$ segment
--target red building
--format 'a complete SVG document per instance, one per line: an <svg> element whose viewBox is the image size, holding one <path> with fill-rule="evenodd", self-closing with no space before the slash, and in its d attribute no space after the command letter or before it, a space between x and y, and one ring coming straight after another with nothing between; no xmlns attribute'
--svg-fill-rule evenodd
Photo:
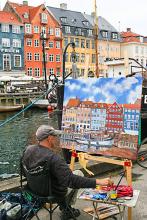
<svg viewBox="0 0 147 220"><path fill-rule="evenodd" d="M27 75L37 77L43 76L43 59L42 46L41 33L45 33L46 55L46 68L47 76L54 73L54 74L59 76L61 74L62 52L62 36L61 29L60 25L48 11L43 4L37 7L29 6L27 1L23 1L23 4L12 3L8 1L4 8L5 11L9 11L13 13L18 17L19 21L23 23L25 30L24 40L25 62L25 68Z"/></svg>
<svg viewBox="0 0 147 220"><path fill-rule="evenodd" d="M115 131L119 133L123 131L124 130L123 127L124 127L123 124L123 108L120 104L119 106L116 102L111 105L108 105L108 107L106 113L106 130L109 132L113 132Z"/></svg>

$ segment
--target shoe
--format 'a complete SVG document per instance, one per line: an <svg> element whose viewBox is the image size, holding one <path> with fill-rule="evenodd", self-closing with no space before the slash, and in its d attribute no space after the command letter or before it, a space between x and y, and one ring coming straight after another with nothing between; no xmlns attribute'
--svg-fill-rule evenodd
<svg viewBox="0 0 147 220"><path fill-rule="evenodd" d="M81 213L80 213L79 209L77 209L70 207L70 211L69 209L67 210L62 210L61 216L61 220L66 220L73 219L79 216L80 216Z"/></svg>

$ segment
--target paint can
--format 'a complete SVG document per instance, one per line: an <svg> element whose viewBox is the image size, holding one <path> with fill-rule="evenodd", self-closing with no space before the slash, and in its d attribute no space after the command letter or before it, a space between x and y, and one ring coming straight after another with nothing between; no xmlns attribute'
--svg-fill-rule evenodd
<svg viewBox="0 0 147 220"><path fill-rule="evenodd" d="M117 191L116 190L112 190L110 193L110 199L112 200L116 200L117 198Z"/></svg>

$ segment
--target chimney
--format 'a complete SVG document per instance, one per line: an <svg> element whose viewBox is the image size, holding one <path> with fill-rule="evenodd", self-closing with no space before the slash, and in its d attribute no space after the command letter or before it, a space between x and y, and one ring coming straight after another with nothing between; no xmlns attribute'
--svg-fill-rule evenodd
<svg viewBox="0 0 147 220"><path fill-rule="evenodd" d="M131 32L131 28L127 28L127 32Z"/></svg>
<svg viewBox="0 0 147 220"><path fill-rule="evenodd" d="M25 0L23 1L23 5L28 6L28 2L29 1Z"/></svg>
<svg viewBox="0 0 147 220"><path fill-rule="evenodd" d="M60 5L60 9L67 10L67 3L61 3Z"/></svg>

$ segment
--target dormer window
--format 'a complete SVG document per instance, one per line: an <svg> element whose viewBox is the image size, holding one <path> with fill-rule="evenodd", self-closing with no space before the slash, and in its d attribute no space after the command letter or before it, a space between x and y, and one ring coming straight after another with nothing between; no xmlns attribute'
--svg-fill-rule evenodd
<svg viewBox="0 0 147 220"><path fill-rule="evenodd" d="M47 23L47 14L46 13L42 13L41 16L41 23Z"/></svg>
<svg viewBox="0 0 147 220"><path fill-rule="evenodd" d="M26 11L23 15L24 18L27 19L29 18L29 16L27 12Z"/></svg>
<svg viewBox="0 0 147 220"><path fill-rule="evenodd" d="M112 33L112 39L118 39L118 33Z"/></svg>
<svg viewBox="0 0 147 220"><path fill-rule="evenodd" d="M76 35L82 35L82 31L81 28L77 28L75 32Z"/></svg>
<svg viewBox="0 0 147 220"><path fill-rule="evenodd" d="M101 32L102 34L103 39L104 38L108 38L108 31L103 31Z"/></svg>
<svg viewBox="0 0 147 220"><path fill-rule="evenodd" d="M86 20L84 21L82 21L82 22L84 26L88 26L89 24L90 23Z"/></svg>
<svg viewBox="0 0 147 220"><path fill-rule="evenodd" d="M91 29L88 30L88 35L91 36L93 36L93 30Z"/></svg>
<svg viewBox="0 0 147 220"><path fill-rule="evenodd" d="M67 23L67 17L60 17L61 22L63 23Z"/></svg>

